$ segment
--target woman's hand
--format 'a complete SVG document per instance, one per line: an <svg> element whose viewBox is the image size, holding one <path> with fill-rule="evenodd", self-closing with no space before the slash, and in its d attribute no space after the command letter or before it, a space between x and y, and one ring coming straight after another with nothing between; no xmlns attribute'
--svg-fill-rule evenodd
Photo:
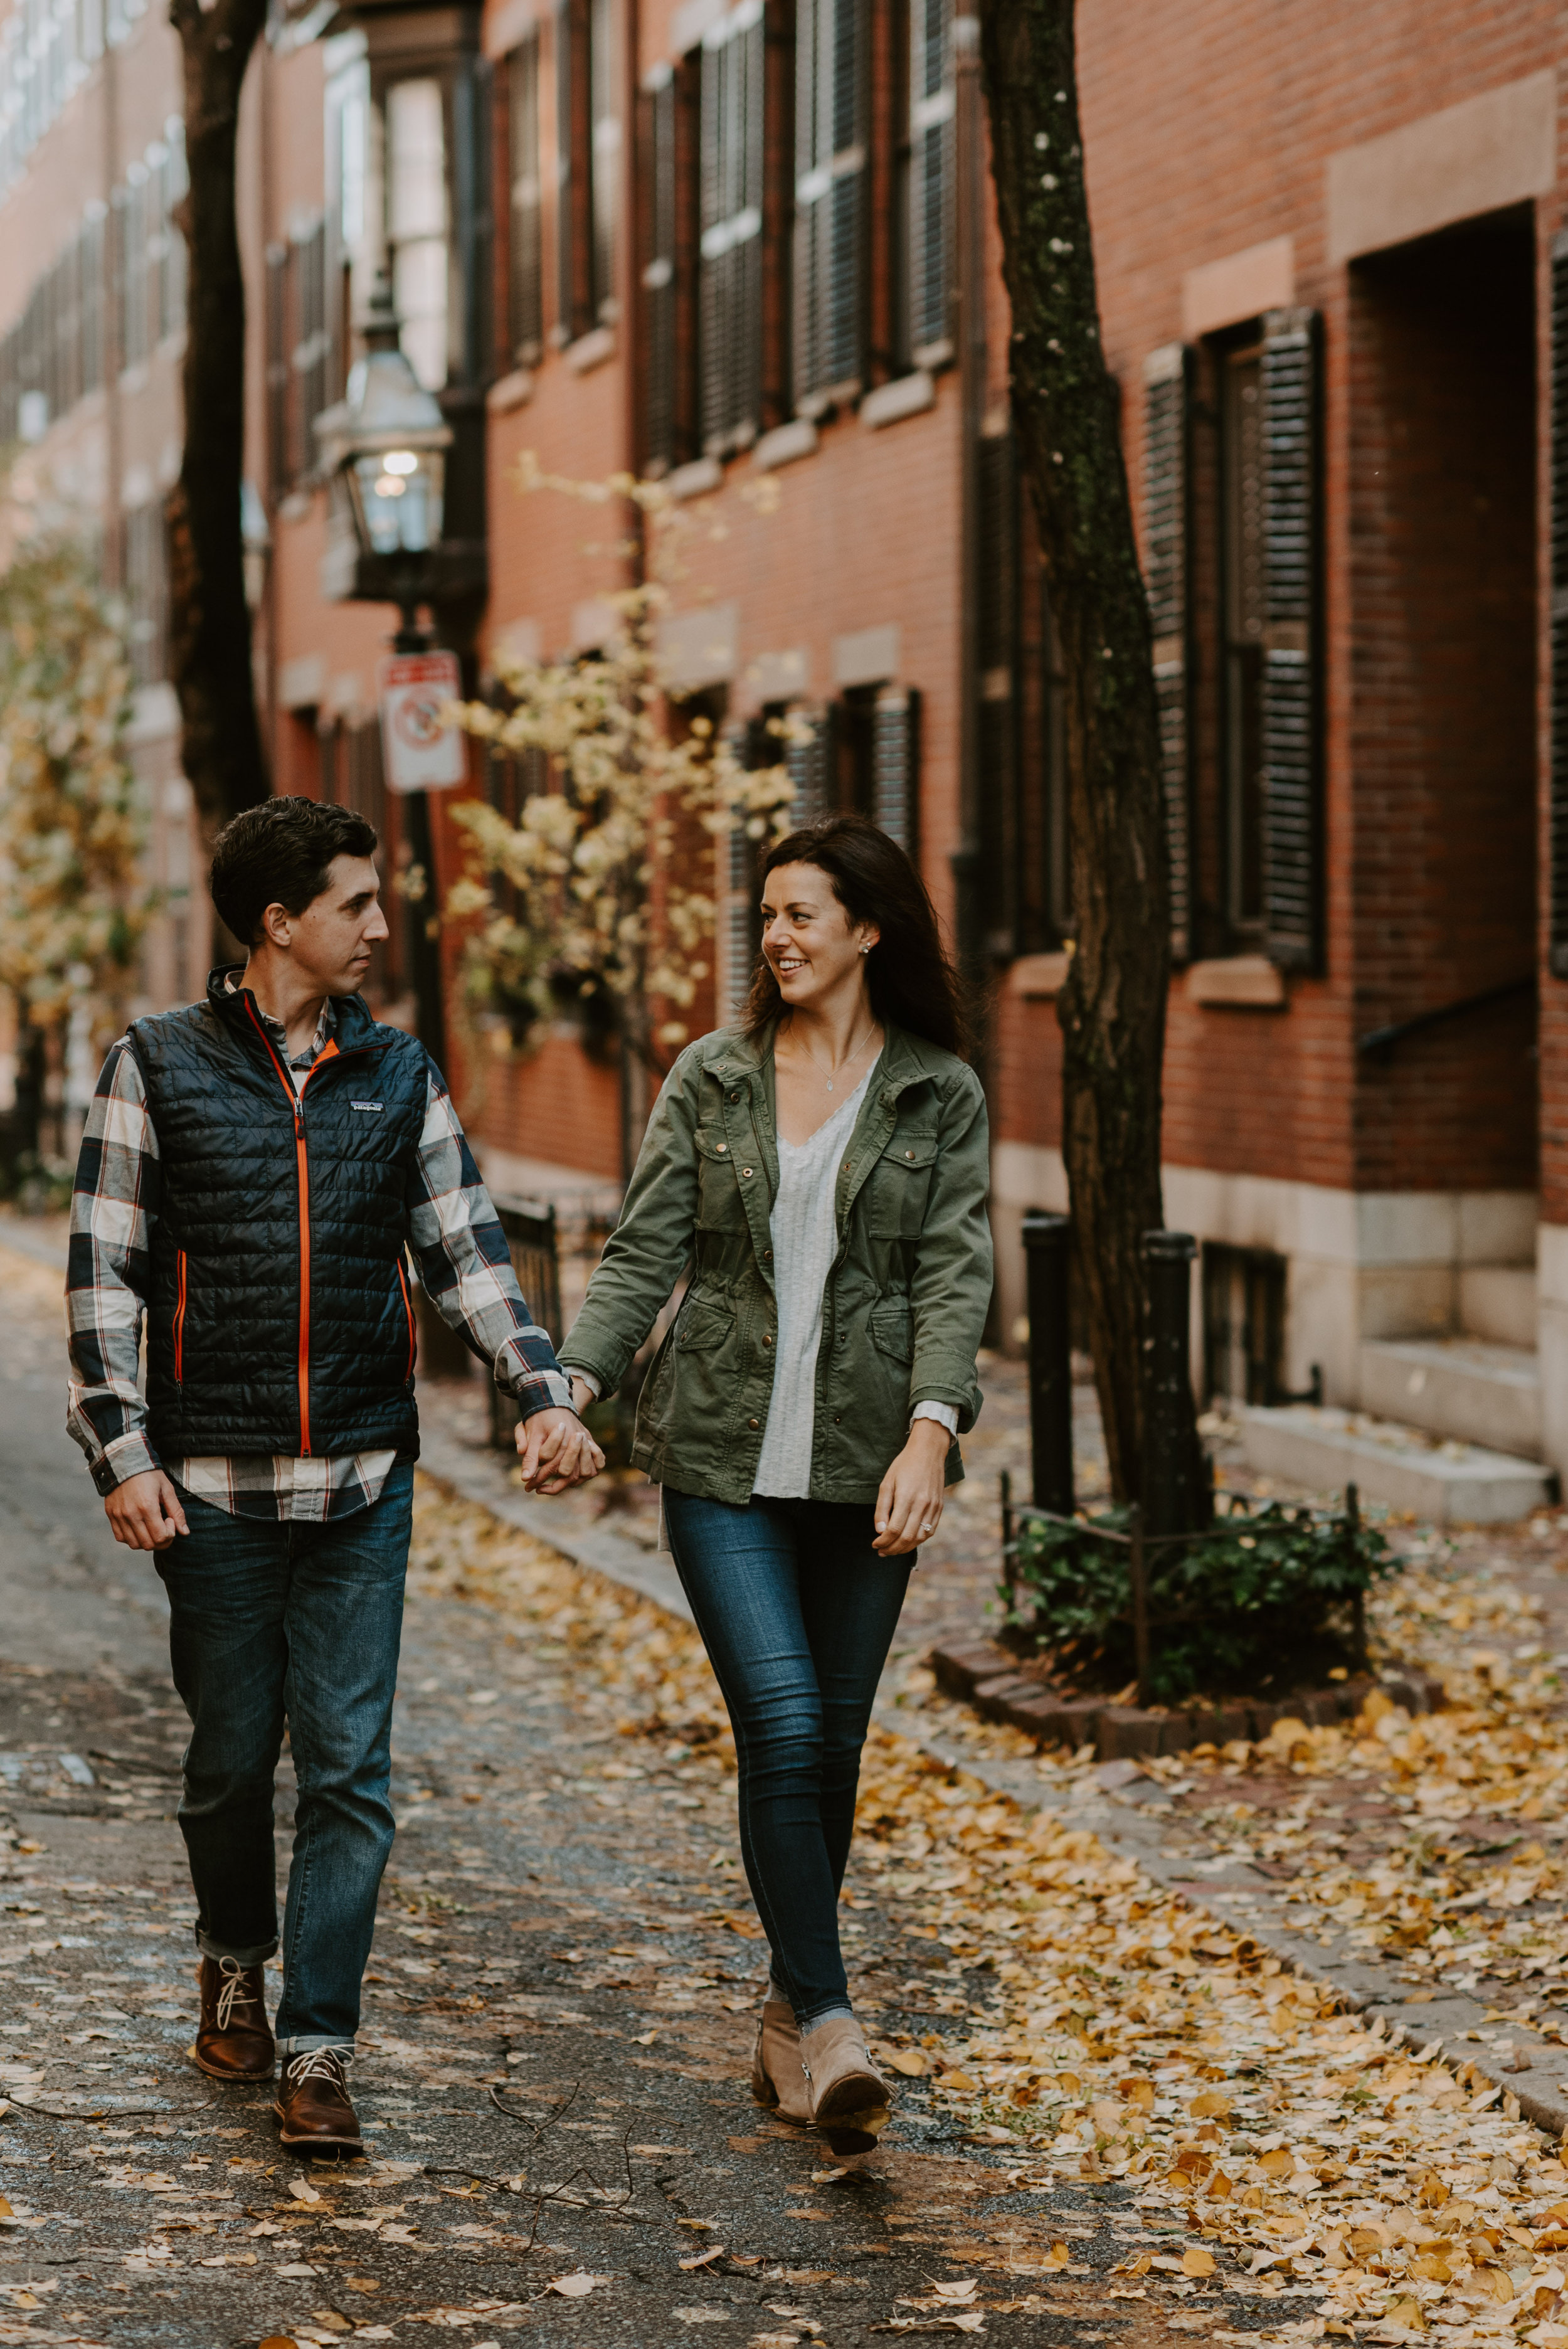
<svg viewBox="0 0 1568 2349"><path fill-rule="evenodd" d="M554 1407L534 1413L519 1423L516 1433L517 1447L521 1459L523 1489L550 1495L593 1478L604 1465L604 1455L573 1411Z"/></svg>
<svg viewBox="0 0 1568 2349"><path fill-rule="evenodd" d="M941 1518L944 1496L944 1466L950 1440L947 1430L937 1421L923 1419L913 1422L905 1446L891 1464L882 1483L875 1506L876 1537L872 1547L879 1555L889 1557L909 1554L934 1533Z"/></svg>

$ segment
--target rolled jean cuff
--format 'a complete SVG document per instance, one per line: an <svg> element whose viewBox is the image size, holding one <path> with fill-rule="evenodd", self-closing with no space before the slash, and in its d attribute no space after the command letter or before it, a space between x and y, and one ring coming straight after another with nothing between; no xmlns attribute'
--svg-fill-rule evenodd
<svg viewBox="0 0 1568 2349"><path fill-rule="evenodd" d="M324 2049L329 2049L339 2054L346 2064L352 2061L356 2052L354 2041L336 2034L306 2033L278 2039L275 2043L279 2054L287 2060Z"/></svg>
<svg viewBox="0 0 1568 2349"><path fill-rule="evenodd" d="M265 1965L277 1951L280 1940L276 1935L265 1943L244 1947L237 1947L222 1943L199 1928L194 1936L201 1956L217 1961L229 1957L246 1969Z"/></svg>

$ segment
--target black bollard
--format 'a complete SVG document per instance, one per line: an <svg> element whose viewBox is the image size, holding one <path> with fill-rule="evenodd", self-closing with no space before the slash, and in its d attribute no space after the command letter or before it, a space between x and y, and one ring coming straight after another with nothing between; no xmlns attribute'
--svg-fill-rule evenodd
<svg viewBox="0 0 1568 2349"><path fill-rule="evenodd" d="M1023 1217L1022 1233L1026 1259L1032 1479L1034 1506L1070 1517L1074 1507L1071 1353L1069 1307L1070 1220L1065 1216L1030 1208Z"/></svg>
<svg viewBox="0 0 1568 2349"><path fill-rule="evenodd" d="M1206 1519L1202 1491L1202 1460L1194 1428L1190 1350L1190 1268L1198 1248L1191 1235L1160 1230L1143 1234L1141 1245L1145 1273L1142 1490L1144 1530L1151 1537L1199 1529Z"/></svg>

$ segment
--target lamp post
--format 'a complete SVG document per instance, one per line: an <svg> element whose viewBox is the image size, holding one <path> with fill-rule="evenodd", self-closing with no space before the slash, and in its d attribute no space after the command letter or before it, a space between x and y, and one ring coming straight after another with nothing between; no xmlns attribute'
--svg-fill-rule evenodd
<svg viewBox="0 0 1568 2349"><path fill-rule="evenodd" d="M428 651L433 633L419 621L420 608L438 600L443 584L442 535L445 460L454 437L434 397L419 384L402 349L389 282L384 272L376 281L364 326L365 352L350 371L344 399L316 419L324 469L331 479L340 544L346 515L355 552L349 599L396 604L400 616L392 648L397 655ZM438 1066L446 1065L438 915L429 794L423 789L407 793L406 835L413 862L424 877L424 894L411 903L409 929L418 1034Z"/></svg>

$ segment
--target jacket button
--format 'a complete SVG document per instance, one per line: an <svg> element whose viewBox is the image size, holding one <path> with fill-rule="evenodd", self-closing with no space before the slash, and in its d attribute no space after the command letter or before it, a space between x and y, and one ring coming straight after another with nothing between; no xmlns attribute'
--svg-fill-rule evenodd
<svg viewBox="0 0 1568 2349"><path fill-rule="evenodd" d="M760 1423L758 1419L754 1417L748 1420L748 1425L750 1430L756 1430L759 1427Z"/></svg>
<svg viewBox="0 0 1568 2349"><path fill-rule="evenodd" d="M773 1257L773 1251L770 1247L763 1251L763 1261L771 1261Z"/></svg>
<svg viewBox="0 0 1568 2349"><path fill-rule="evenodd" d="M842 1418L842 1414L836 1413L833 1416L833 1423L835 1425L841 1424Z"/></svg>
<svg viewBox="0 0 1568 2349"><path fill-rule="evenodd" d="M738 1104L740 1097L738 1092L732 1092L728 1096L728 1100L731 1104Z"/></svg>
<svg viewBox="0 0 1568 2349"><path fill-rule="evenodd" d="M749 1167L742 1167L742 1176L748 1178L753 1174L753 1169Z"/></svg>
<svg viewBox="0 0 1568 2349"><path fill-rule="evenodd" d="M765 1333L762 1338L761 1341L763 1348L771 1348L774 1342L771 1335Z"/></svg>
<svg viewBox="0 0 1568 2349"><path fill-rule="evenodd" d="M914 1154L913 1151L906 1151L904 1154L907 1161L913 1161Z"/></svg>
<svg viewBox="0 0 1568 2349"><path fill-rule="evenodd" d="M717 1153L722 1154L727 1153L727 1144L720 1141L716 1146Z"/></svg>

